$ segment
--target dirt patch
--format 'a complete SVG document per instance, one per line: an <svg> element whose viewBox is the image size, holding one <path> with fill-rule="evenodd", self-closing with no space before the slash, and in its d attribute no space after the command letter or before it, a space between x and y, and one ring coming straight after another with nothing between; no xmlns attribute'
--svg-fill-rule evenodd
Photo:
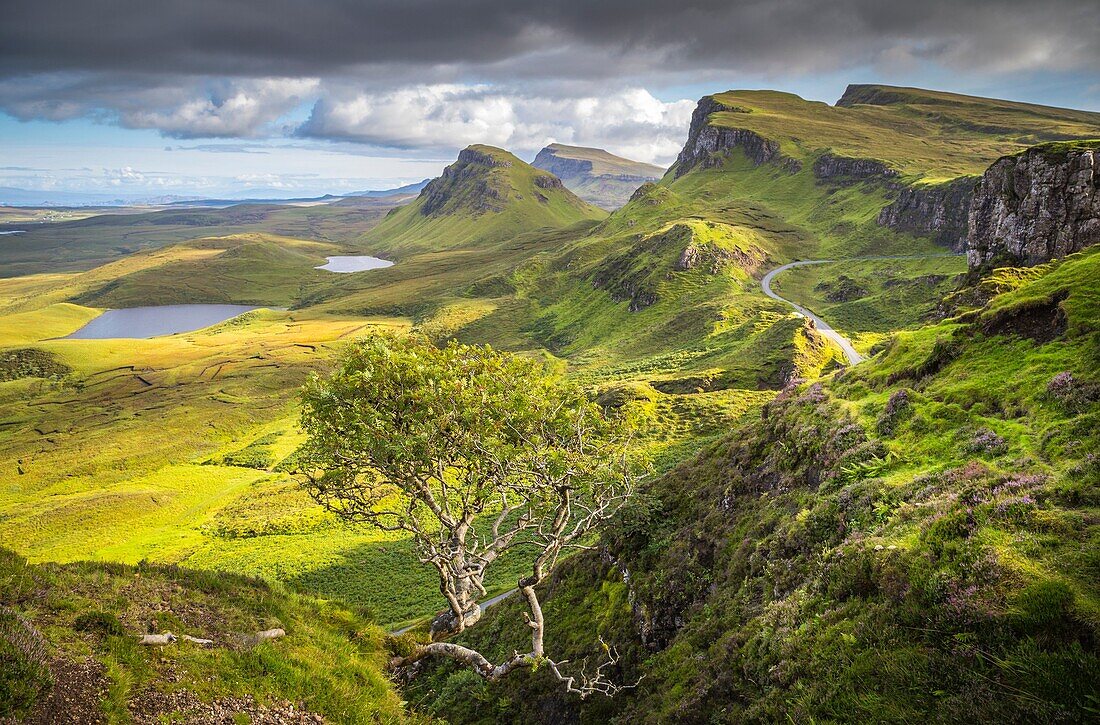
<svg viewBox="0 0 1100 725"><path fill-rule="evenodd" d="M327 722L321 715L309 712L299 705L284 700L269 706L260 704L250 697L233 697L219 698L210 702L203 702L193 693L187 690L180 690L170 693L153 690L147 690L129 703L128 708L137 724L166 722L166 716L184 717L183 722L199 725L232 725L240 721L236 716L245 715L253 725L262 724L299 725Z"/></svg>
<svg viewBox="0 0 1100 725"><path fill-rule="evenodd" d="M1062 336L1066 332L1068 321L1061 304L1068 296L1068 292L1061 291L1044 300L1040 300L1019 305L997 312L984 322L981 327L982 331L989 335L1009 335L1031 339L1041 344L1050 342Z"/></svg>
<svg viewBox="0 0 1100 725"><path fill-rule="evenodd" d="M49 692L40 698L28 716L18 722L28 725L55 725L60 722L75 725L91 725L107 722L99 704L106 698L108 682L103 666L92 658L73 661L63 657L51 661L49 665L54 684ZM15 722L0 719L0 722Z"/></svg>

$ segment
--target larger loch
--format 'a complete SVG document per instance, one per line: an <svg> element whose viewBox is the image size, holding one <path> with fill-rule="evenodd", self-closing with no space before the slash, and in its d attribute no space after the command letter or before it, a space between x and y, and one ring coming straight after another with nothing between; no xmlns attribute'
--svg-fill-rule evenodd
<svg viewBox="0 0 1100 725"><path fill-rule="evenodd" d="M198 330L224 321L258 308L254 306L225 304L183 304L175 305L151 306L108 310L65 338L80 339L149 338Z"/></svg>

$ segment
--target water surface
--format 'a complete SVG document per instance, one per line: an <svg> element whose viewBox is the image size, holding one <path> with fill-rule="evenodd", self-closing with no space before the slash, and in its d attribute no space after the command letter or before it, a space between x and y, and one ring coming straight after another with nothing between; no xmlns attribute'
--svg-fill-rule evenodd
<svg viewBox="0 0 1100 725"><path fill-rule="evenodd" d="M327 256L327 264L315 268L337 273L351 273L393 266L393 262L372 256L361 255L357 256Z"/></svg>
<svg viewBox="0 0 1100 725"><path fill-rule="evenodd" d="M241 314L258 308L254 306L223 304L182 304L108 310L67 337L73 339L148 338L196 330L216 324Z"/></svg>

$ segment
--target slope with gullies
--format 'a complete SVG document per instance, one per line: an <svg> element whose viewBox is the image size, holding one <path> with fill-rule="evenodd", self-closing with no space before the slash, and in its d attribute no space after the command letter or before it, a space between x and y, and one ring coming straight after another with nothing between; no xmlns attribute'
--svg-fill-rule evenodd
<svg viewBox="0 0 1100 725"><path fill-rule="evenodd" d="M747 349L730 346L735 330L765 329L786 311L761 305L755 290L762 271L792 259L835 258L783 288L796 299L826 299L872 360L852 370L796 365L757 419L734 423L729 434L654 482L606 533L601 552L575 558L548 584L545 601L551 655L577 662L598 658L593 632L626 654L615 675L639 686L612 699L571 700L541 672L492 687L444 665L412 684L421 707L457 722L554 718L595 722L954 721L1085 721L1100 712L1098 632L1100 429L1098 247L1029 269L1002 268L982 279L955 252L965 243L968 205L976 177L1001 156L1038 140L1096 137L1100 116L916 90L854 87L836 108L773 92L732 92L702 99L680 159L659 183L640 188L630 202L556 259L541 263L520 288L539 305L533 332L554 349L592 366L593 378L634 380L610 405L638 394L638 378L651 387L697 384L700 391L742 385ZM505 603L466 637L500 657L521 643L514 603ZM937 255L926 259L857 260L863 255ZM453 696L460 686L476 688L478 707ZM872 308L890 311L892 321L884 326ZM783 337L774 337L766 349L781 351Z"/></svg>
<svg viewBox="0 0 1100 725"><path fill-rule="evenodd" d="M519 721L552 711L557 719L616 723L803 722L1085 722L1100 713L1100 377L1100 246L1032 269L999 269L981 283L981 293L955 297L948 320L895 336L871 362L817 380L793 382L752 420L651 484L604 536L602 551L571 560L547 587L544 608L556 659L596 658L594 633L624 653L615 677L639 686L612 699L570 700L545 673L525 674L496 688L477 684L478 709L452 694L471 678L445 665L413 683L412 694L427 712L446 713L451 722ZM466 636L498 656L519 645L525 633L506 624L514 604L505 604Z"/></svg>

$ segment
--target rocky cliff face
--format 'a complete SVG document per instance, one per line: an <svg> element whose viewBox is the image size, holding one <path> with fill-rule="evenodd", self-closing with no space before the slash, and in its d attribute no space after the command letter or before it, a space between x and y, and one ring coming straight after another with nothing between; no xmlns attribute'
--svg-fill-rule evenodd
<svg viewBox="0 0 1100 725"><path fill-rule="evenodd" d="M977 177L961 177L943 184L920 186L899 186L896 199L880 211L877 223L895 230L934 237L935 241L957 252L965 252L968 229L968 214Z"/></svg>
<svg viewBox="0 0 1100 725"><path fill-rule="evenodd" d="M1037 146L1018 155L1000 159L985 172L975 190L969 214L969 233L966 249L969 267L974 268L1003 263L1030 266L1068 255L1100 241L1100 142L1070 143Z"/></svg>
<svg viewBox="0 0 1100 725"><path fill-rule="evenodd" d="M708 123L709 116L717 112L745 112L741 109L727 106L708 96L701 99L693 113L687 142L677 158L675 176L679 177L693 168L711 168L721 165L724 154L739 147L754 164L759 165L776 159L780 153L779 143L749 130L714 126Z"/></svg>
<svg viewBox="0 0 1100 725"><path fill-rule="evenodd" d="M813 171L816 178L841 183L854 183L860 181L872 179L889 179L898 177L899 173L882 162L874 159L845 157L826 153L821 156L814 162Z"/></svg>

